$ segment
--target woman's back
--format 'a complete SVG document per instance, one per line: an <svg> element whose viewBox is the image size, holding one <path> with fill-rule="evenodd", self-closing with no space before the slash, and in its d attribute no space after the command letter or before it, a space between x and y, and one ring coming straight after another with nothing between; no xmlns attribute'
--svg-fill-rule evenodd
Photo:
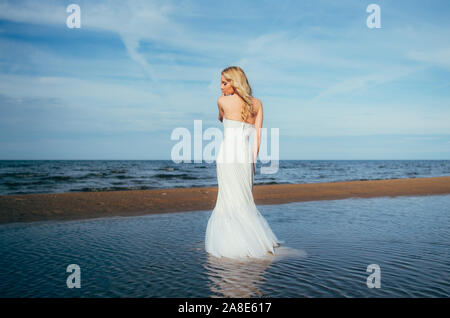
<svg viewBox="0 0 450 318"><path fill-rule="evenodd" d="M224 117L230 120L244 121L241 117L241 113L242 105L244 102L242 98L236 94L226 96L220 96L219 102L222 108L224 113ZM260 108L260 102L258 98L252 97L254 114L249 113L247 118L246 118L245 122L254 125L255 123L256 116Z"/></svg>

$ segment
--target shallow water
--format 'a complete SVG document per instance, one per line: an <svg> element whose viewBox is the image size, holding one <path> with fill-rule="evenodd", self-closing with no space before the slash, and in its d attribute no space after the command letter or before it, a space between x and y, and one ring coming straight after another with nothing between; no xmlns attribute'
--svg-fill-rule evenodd
<svg viewBox="0 0 450 318"><path fill-rule="evenodd" d="M0 225L0 297L446 297L450 296L450 195L430 196L358 199L290 203L281 205L258 205L259 209L283 244L274 258L253 262L220 261L204 252L204 236L207 222L211 211L204 211L120 218L109 218L79 221L23 223ZM69 289L66 285L67 274L66 269L69 264L78 264L81 269L81 288ZM365 271L370 263L380 265L381 288L367 288L366 280L371 273Z"/></svg>

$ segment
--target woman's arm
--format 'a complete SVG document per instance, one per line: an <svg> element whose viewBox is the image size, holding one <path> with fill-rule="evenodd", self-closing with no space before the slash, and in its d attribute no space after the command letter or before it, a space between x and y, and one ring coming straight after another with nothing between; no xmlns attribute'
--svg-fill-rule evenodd
<svg viewBox="0 0 450 318"><path fill-rule="evenodd" d="M223 109L221 105L222 105L222 99L224 95L222 94L223 95L219 97L217 102L219 113L218 117L219 121L223 122L223 118L224 114Z"/></svg>
<svg viewBox="0 0 450 318"><path fill-rule="evenodd" d="M255 121L255 130L254 139L253 146L254 144L253 151L253 166L254 174L256 174L256 163L261 141L261 130L263 122L263 110L262 103L259 99L258 102L259 105L258 110Z"/></svg>

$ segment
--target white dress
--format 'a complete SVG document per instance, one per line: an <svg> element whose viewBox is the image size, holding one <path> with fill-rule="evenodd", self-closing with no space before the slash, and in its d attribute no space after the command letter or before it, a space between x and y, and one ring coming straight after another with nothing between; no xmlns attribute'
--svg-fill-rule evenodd
<svg viewBox="0 0 450 318"><path fill-rule="evenodd" d="M254 180L252 158L252 150L249 144L249 138L254 130L254 125L240 121L223 118L224 132L224 137L217 156L216 163L218 186L218 194L216 204L211 214L207 225L205 237L205 251L216 257L226 257L235 259L246 258L263 258L275 254L274 248L281 244L255 205L252 191Z"/></svg>

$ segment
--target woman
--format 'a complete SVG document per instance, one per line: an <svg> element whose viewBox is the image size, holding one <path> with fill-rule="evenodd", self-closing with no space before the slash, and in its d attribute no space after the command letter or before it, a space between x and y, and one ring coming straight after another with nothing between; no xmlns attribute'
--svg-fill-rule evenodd
<svg viewBox="0 0 450 318"><path fill-rule="evenodd" d="M274 248L280 245L279 241L270 228L267 222L256 207L252 193L254 178L256 171L256 161L260 144L260 134L263 117L263 108L260 100L252 96L252 91L245 74L241 68L236 66L231 66L221 71L221 84L222 96L218 98L219 119L224 124L224 137L216 159L218 186L218 195L215 207L208 221L205 238L205 250L215 257L242 258L252 257L263 258L274 253ZM249 136L255 130L253 153L249 145Z"/></svg>

